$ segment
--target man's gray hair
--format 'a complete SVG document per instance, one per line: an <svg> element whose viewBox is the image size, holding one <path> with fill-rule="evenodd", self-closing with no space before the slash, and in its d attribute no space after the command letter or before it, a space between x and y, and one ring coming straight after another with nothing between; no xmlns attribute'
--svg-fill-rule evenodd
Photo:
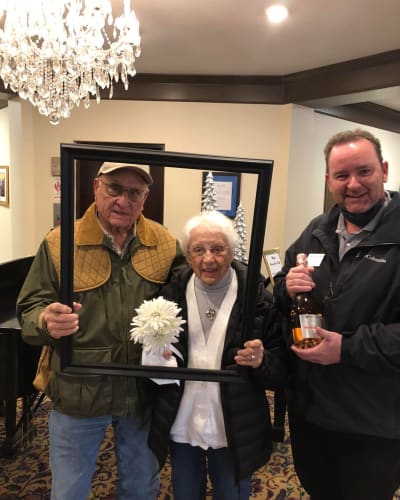
<svg viewBox="0 0 400 500"><path fill-rule="evenodd" d="M233 255L238 244L239 237L234 227L232 220L227 217L220 212L216 211L206 211L189 219L185 224L182 232L181 241L181 246L185 255L187 255L191 232L196 228L203 227L207 229L215 229L222 233L226 238L232 254Z"/></svg>

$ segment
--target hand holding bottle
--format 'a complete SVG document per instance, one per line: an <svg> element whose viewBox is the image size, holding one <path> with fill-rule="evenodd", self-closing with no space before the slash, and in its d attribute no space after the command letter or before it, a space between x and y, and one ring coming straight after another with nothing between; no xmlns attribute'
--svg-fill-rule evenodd
<svg viewBox="0 0 400 500"><path fill-rule="evenodd" d="M307 258L306 254L297 254L297 265L289 270L286 276L286 284L287 292L293 301L297 293L309 292L316 286L312 278L312 273L314 270L314 268L307 265Z"/></svg>
<svg viewBox="0 0 400 500"><path fill-rule="evenodd" d="M328 365L340 363L341 359L341 349L343 336L341 334L318 327L317 329L317 333L320 337L321 341L318 345L312 348L304 349L292 344L291 349L297 356L305 361L323 365Z"/></svg>

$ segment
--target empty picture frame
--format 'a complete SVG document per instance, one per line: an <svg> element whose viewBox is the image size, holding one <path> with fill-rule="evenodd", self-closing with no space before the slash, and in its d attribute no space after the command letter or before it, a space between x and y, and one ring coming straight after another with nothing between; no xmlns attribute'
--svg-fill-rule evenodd
<svg viewBox="0 0 400 500"><path fill-rule="evenodd" d="M273 161L189 154L150 150L103 146L93 146L81 144L60 144L61 168L61 275L60 280L61 302L72 307L74 295L73 287L75 200L75 160L84 160L108 161L122 163L149 164L166 168L194 169L203 171L213 169L223 172L232 172L258 174L250 246L248 271L243 314L243 326L242 337L246 339L246 332L251 331L255 310L255 298L261 265L265 230L272 175ZM113 363L81 364L75 362L73 356L73 340L70 336L61 338L60 347L61 369L67 373L129 376L153 378L198 380L222 382L242 382L245 369L220 370L181 368L120 364Z"/></svg>

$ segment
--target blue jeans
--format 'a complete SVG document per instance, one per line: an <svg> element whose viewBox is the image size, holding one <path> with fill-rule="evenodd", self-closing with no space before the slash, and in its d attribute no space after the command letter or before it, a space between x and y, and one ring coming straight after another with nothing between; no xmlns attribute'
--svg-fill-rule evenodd
<svg viewBox="0 0 400 500"><path fill-rule="evenodd" d="M212 449L204 450L199 447L194 447L188 444L172 442L171 440L170 445L170 455L172 472L173 500L205 500L206 496L206 474L208 470L212 487L212 496L213 500L248 500L251 492L251 477L243 479L237 483L235 481L233 458L229 448Z"/></svg>
<svg viewBox="0 0 400 500"><path fill-rule="evenodd" d="M89 418L77 418L62 414L53 410L49 415L50 464L52 475L52 481L51 500L86 500L91 490L92 477L95 471L97 455L108 425L112 424L114 432L114 439L118 470L118 492L117 499L122 500L149 500L157 498L159 487L158 463L154 455L148 447L147 443L148 431L148 424L143 424L139 418L131 417L113 417L109 415Z"/></svg>

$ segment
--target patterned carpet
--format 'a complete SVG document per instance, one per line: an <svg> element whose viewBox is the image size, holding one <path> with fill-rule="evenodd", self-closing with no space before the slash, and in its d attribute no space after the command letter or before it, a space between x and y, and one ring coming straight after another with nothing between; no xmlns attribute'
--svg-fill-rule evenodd
<svg viewBox="0 0 400 500"><path fill-rule="evenodd" d="M0 500L48 500L50 496L50 474L48 460L47 416L51 406L51 402L45 399L36 412L32 422L34 426L36 435L28 447L12 459L0 458ZM301 487L293 468L288 433L286 429L285 442L275 444L275 449L268 464L262 468L253 476L251 500L309 500L308 496ZM94 478L91 500L115 500L116 470L115 459L112 441L112 433L111 428L101 446L96 473ZM172 490L169 478L170 471L168 463L162 471L159 500L173 500ZM4 419L0 417L0 443L4 438ZM206 500L212 499L210 493ZM395 499L400 500L400 496Z"/></svg>
<svg viewBox="0 0 400 500"><path fill-rule="evenodd" d="M50 475L48 457L47 416L51 406L51 402L45 399L36 412L32 422L35 429L35 437L26 449L17 454L13 459L0 458L0 500L50 500ZM268 464L257 471L252 480L251 500L310 500L308 496L301 487L293 467L288 433L286 428L285 442L275 444L275 449ZM117 475L112 440L112 433L111 428L101 447L90 500L115 500L115 489ZM172 490L170 482L170 469L168 463L161 472L161 486L158 500L173 500ZM4 439L4 418L0 418L0 444ZM211 500L211 493L209 488L207 500ZM393 499L400 500L400 494Z"/></svg>
<svg viewBox="0 0 400 500"><path fill-rule="evenodd" d="M0 500L48 500L50 496L50 474L48 460L47 414L51 407L51 402L46 399L35 413L32 421L36 435L28 447L12 459L0 458ZM286 433L286 439L284 443L278 443L268 465L261 469L254 475L252 483L252 499L261 500L305 500L309 498L301 488L292 464L289 441ZM116 468L111 428L101 446L96 473L94 479L91 500L115 500ZM161 486L158 500L173 500L172 490L170 482L170 469L168 463L161 472ZM4 419L0 418L0 443L4 438ZM211 499L211 493L206 499Z"/></svg>

